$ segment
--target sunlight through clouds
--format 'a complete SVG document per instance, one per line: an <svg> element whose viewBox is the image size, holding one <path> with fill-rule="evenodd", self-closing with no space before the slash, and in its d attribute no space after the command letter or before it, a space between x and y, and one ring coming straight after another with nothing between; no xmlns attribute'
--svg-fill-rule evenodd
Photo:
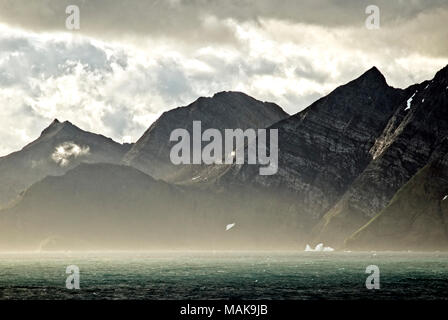
<svg viewBox="0 0 448 320"><path fill-rule="evenodd" d="M159 15L166 11L165 21L149 10L147 19L130 18L130 8L121 8L117 2L110 0L108 16L100 11L93 15L94 2L80 5L82 22L80 32L68 32L58 24L58 11L65 15L64 2L48 1L53 9L45 13L21 1L9 2L9 6L2 7L0 27L0 103L3 107L0 122L0 136L4 142L0 150L0 156L18 149L35 138L53 119L68 120L86 130L107 135L120 142L135 141L164 111L190 103L200 96L211 96L218 91L231 90L242 91L258 99L278 103L290 114L296 113L335 88L349 81L375 65L382 71L390 85L401 88L432 77L436 71L448 63L448 48L440 40L448 31L440 27L448 16L448 8L434 1L425 5L419 2L414 3L404 12L401 7L384 2L384 19L381 29L372 32L363 27L365 15L361 4L347 6L347 11L332 10L333 16L317 11L314 4L306 2L299 4L288 1L275 12L269 9L273 3L260 1L250 11L244 6L237 8L232 4L212 3L205 7L195 2L135 3L136 8L157 8ZM424 40L416 25L429 25L440 30L431 37ZM15 8L16 20L11 20L7 14L11 8ZM399 14L402 20L393 19L392 13ZM115 25L111 22L115 15L120 16ZM47 20L37 18L44 14Z"/></svg>

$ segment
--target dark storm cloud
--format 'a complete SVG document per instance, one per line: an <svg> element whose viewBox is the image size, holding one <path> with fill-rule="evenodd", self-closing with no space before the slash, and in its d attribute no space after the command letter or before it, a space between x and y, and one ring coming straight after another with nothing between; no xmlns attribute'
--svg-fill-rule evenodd
<svg viewBox="0 0 448 320"><path fill-rule="evenodd" d="M82 12L84 22L96 29L104 31L114 29L132 32L155 33L167 34L174 30L180 32L197 28L203 16L210 15L223 19L230 18L240 21L255 21L259 18L272 18L310 24L315 24L327 26L356 25L364 21L363 16L358 13L364 13L365 7L372 4L380 6L384 14L383 18L385 22L410 19L424 11L447 7L447 2L443 0L400 0L396 1L380 0L280 0L230 0L226 1L218 0L151 0L147 1L135 0L95 0L91 1L79 0L42 0L38 1L20 0L1 0L0 5L2 18L10 23L15 23L30 27L58 29L65 28L65 8L69 5L78 5Z"/></svg>
<svg viewBox="0 0 448 320"><path fill-rule="evenodd" d="M131 35L140 36L176 38L183 41L204 42L202 41L229 42L234 41L234 34L224 25L218 22L227 19L232 19L238 22L253 22L261 25L260 19L275 19L298 23L312 24L327 27L363 27L365 19L365 8L371 4L378 5L381 10L381 20L384 25L402 23L416 18L419 14L436 10L447 10L448 2L444 0L400 0L396 1L380 0L307 0L303 1L291 0L231 0L227 1L217 0L152 0L148 1L132 0L98 0L94 1L76 0L42 0L38 1L18 0L1 0L0 5L0 20L8 24L19 26L36 31L49 30L65 30L66 7L73 4L78 5L81 11L81 33L107 37L123 37ZM217 21L207 18L215 17Z"/></svg>

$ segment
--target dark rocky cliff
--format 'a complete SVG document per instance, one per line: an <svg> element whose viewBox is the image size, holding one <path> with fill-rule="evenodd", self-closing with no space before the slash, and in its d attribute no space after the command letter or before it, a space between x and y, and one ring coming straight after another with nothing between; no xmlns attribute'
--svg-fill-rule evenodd
<svg viewBox="0 0 448 320"><path fill-rule="evenodd" d="M406 98L400 103L394 115L390 120L384 131L378 138L370 151L373 158L365 170L360 174L341 199L325 216L316 229L315 239L336 245L341 245L344 239L366 223L386 206L398 190L419 170L433 160L441 156L442 143L448 135L448 66L437 73L433 80L412 86L406 90Z"/></svg>
<svg viewBox="0 0 448 320"><path fill-rule="evenodd" d="M336 89L328 95L320 99L304 110L270 127L279 130L279 169L277 175L267 176L259 176L257 167L248 165L234 166L220 179L221 183L232 188L236 183L247 188L260 187L271 191L272 195L289 194L292 202L295 206L297 219L307 224L307 228L318 221L322 216L344 193L358 176L368 165L372 159L371 149L374 145L377 138L383 131L388 121L404 98L403 90L390 87L378 69L373 67L358 78ZM257 199L250 199L247 201L257 201Z"/></svg>

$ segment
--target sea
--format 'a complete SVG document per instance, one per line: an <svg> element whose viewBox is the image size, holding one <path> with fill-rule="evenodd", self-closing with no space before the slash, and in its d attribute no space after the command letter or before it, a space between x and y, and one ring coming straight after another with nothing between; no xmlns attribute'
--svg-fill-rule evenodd
<svg viewBox="0 0 448 320"><path fill-rule="evenodd" d="M444 252L300 252L233 251L229 252L167 252L153 251L149 252L94 252L82 253L60 252L20 253L0 253L0 300L35 300L58 299L107 300L111 299L184 300L236 299L249 300L354 300L362 299L377 300L448 300L448 253ZM67 287L67 282L73 284L73 267L67 271L67 266L76 266L79 270L79 289ZM372 270L370 266L376 266L378 273L372 281ZM377 286L365 285L374 281Z"/></svg>

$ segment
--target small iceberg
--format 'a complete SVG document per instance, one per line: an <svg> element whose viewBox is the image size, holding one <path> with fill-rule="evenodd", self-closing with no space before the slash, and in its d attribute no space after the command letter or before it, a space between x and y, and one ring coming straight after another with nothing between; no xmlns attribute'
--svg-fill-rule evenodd
<svg viewBox="0 0 448 320"><path fill-rule="evenodd" d="M448 197L448 195L445 195L442 200L443 201L447 199Z"/></svg>
<svg viewBox="0 0 448 320"><path fill-rule="evenodd" d="M305 252L330 252L334 251L334 249L330 247L324 247L323 243L318 243L315 248L311 248L309 244L306 245Z"/></svg>
<svg viewBox="0 0 448 320"><path fill-rule="evenodd" d="M226 227L226 231L227 231L233 228L236 224L237 223L230 223L232 224L227 224Z"/></svg>

